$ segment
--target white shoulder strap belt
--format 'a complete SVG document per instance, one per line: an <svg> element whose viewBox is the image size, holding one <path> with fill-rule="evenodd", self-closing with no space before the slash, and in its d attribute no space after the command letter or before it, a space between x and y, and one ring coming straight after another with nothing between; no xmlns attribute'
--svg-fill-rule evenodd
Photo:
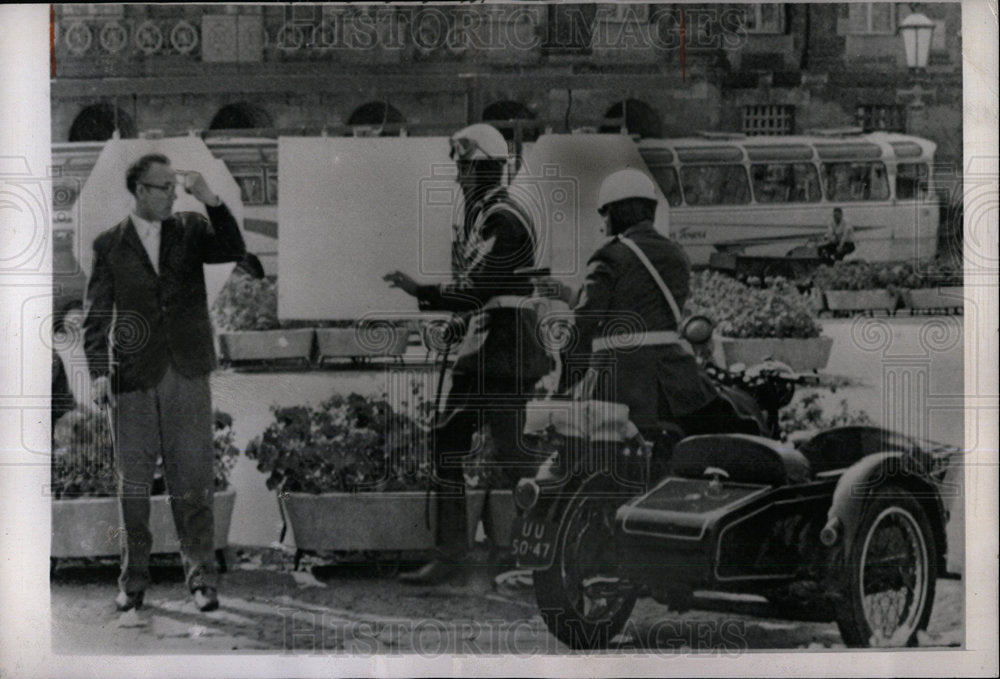
<svg viewBox="0 0 1000 679"><path fill-rule="evenodd" d="M660 289L670 308L679 327L680 327L682 316L674 297L662 278L648 258L637 245L634 241L627 237L620 235L618 237L620 241L631 249L645 267Z"/></svg>

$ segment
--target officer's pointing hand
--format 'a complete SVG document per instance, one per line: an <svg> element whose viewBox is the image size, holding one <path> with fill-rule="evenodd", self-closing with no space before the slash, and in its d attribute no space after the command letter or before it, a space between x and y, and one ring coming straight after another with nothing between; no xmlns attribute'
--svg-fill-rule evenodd
<svg viewBox="0 0 1000 679"><path fill-rule="evenodd" d="M383 276L383 280L388 281L391 287L398 288L412 296L416 295L418 286L417 282L410 276L400 271L394 271Z"/></svg>

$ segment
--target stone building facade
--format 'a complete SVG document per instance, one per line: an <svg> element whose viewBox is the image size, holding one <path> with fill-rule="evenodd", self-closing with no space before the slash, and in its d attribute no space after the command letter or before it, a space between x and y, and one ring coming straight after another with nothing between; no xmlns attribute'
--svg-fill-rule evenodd
<svg viewBox="0 0 1000 679"><path fill-rule="evenodd" d="M52 141L101 140L116 128L123 137L158 131L166 135L216 127L341 132L406 127L408 134L441 133L466 122L517 117L538 119L538 127L524 132L612 126L624 114L630 132L653 136L681 136L704 130L761 133L797 133L813 128L850 126L911 132L937 141L941 162L961 162L961 7L958 3L728 4L552 4L525 2L493 5L55 5L52 94ZM921 76L923 107L915 106L897 24L914 9L936 21L929 66Z"/></svg>
<svg viewBox="0 0 1000 679"><path fill-rule="evenodd" d="M189 134L273 138L279 134L446 134L470 122L494 120L515 145L545 131L621 131L648 137L678 137L707 131L789 135L819 128L857 127L908 132L937 142L937 173L954 187L962 169L961 4L955 3L583 4L517 2L505 4L254 5L54 5L51 110L56 185L54 189L55 242L73 237L59 217L67 214L105 138ZM276 148L266 145L229 148L224 158L261 220L249 219L247 229L273 238L278 179ZM935 20L928 67L919 74L909 73L897 25L914 10Z"/></svg>

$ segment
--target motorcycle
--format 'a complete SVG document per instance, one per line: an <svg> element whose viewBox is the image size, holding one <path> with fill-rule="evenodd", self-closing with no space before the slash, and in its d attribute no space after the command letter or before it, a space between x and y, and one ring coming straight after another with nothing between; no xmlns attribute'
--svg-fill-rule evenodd
<svg viewBox="0 0 1000 679"><path fill-rule="evenodd" d="M624 629L638 598L647 596L679 612L694 606L694 591L763 595L782 616L793 619L835 621L847 646L912 646L930 618L937 576L945 570L947 508L944 475L958 449L912 438L875 426L841 426L788 442L778 440L778 412L809 379L773 362L754 369L731 372L706 365L717 379L756 405L761 434L713 434L685 437L673 444L667 462L651 440L627 420L627 407L617 404L552 400L529 404L525 434L548 440L549 455L534 477L520 479L513 496L520 513L513 526L511 547L519 568L532 570L536 601L550 633L574 649L603 648Z"/></svg>

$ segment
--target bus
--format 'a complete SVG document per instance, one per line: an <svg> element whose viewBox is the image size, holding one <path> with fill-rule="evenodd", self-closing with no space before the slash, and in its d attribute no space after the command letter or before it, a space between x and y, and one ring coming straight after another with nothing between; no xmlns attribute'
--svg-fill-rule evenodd
<svg viewBox="0 0 1000 679"><path fill-rule="evenodd" d="M714 253L785 257L794 248L822 239L836 206L854 228L856 249L850 258L871 261L913 261L936 255L939 213L932 173L936 143L909 135L879 132L865 134L854 128L794 136L752 137L726 133L703 133L693 137L633 140L625 135L589 133L569 135L545 135L517 150L528 157L533 147L559 136L558 145L585 147L588 139L616 137L619 142L635 147L645 168L658 183L669 209L669 235L683 245L695 266L709 266ZM269 276L277 275L278 227L278 188L277 137L241 137L207 136L205 142L214 155L225 163L241 189L244 211L244 229L249 249L259 255ZM84 281L68 252L79 247L74 203L104 145L103 141L53 144L53 222L57 280L77 297ZM578 259L583 263L597 244L598 234L588 237ZM563 174L581 176L595 172L597 167L562 167ZM591 224L577 223L574 228L590 231ZM592 177L595 188L600 177Z"/></svg>
<svg viewBox="0 0 1000 679"><path fill-rule="evenodd" d="M859 129L798 136L751 136L707 133L696 137L640 140L637 145L643 159L670 206L670 235L683 245L695 265L707 265L715 252L762 256L785 256L795 247L822 240L834 208L840 207L854 229L856 250L849 258L871 261L904 261L930 258L936 254L939 213L931 174L936 146L932 141L908 135L881 132L862 134Z"/></svg>

